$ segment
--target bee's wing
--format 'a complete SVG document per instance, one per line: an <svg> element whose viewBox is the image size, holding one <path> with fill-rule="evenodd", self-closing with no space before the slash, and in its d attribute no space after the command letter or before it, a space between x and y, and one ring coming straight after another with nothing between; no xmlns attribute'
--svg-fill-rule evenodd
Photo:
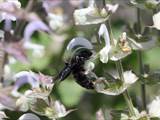
<svg viewBox="0 0 160 120"><path fill-rule="evenodd" d="M67 46L67 50L70 50L68 51L72 50L71 51L73 50L77 48L78 47L83 47L89 49L93 49L93 47L90 41L85 38L81 37L76 37L74 38L69 42Z"/></svg>
<svg viewBox="0 0 160 120"><path fill-rule="evenodd" d="M82 50L83 49L87 49L92 50L93 48L93 46L90 41L85 38L81 37L76 37L72 39L68 44L66 50L64 54L64 59L67 63L68 62L74 57L75 53L77 53L77 52Z"/></svg>

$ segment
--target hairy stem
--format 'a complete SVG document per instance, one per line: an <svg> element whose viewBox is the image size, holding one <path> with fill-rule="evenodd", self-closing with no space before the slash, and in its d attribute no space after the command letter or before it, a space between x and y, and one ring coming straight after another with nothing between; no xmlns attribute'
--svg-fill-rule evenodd
<svg viewBox="0 0 160 120"><path fill-rule="evenodd" d="M123 95L125 100L127 104L129 110L130 116L135 116L134 107L131 99L127 90L123 93ZM123 67L121 61L122 60L119 60L114 63L116 63L116 67L121 81L124 82L124 78L123 74L124 72L123 71ZM110 21L108 21L109 31L110 31L110 35L111 43L112 41L114 45L113 35L111 27Z"/></svg>
<svg viewBox="0 0 160 120"><path fill-rule="evenodd" d="M128 106L129 112L131 116L135 116L134 107L131 99L127 90L123 93L123 95L125 100ZM120 78L120 80L124 81L123 71L123 67L121 62L119 59L116 63L116 65Z"/></svg>
<svg viewBox="0 0 160 120"><path fill-rule="evenodd" d="M146 103L147 105L146 100L146 86L143 82L141 85L141 90L142 104L143 110L146 110ZM138 50L140 51L137 51L138 61L139 67L139 71L140 75L143 75L144 74L143 65L142 55L142 51ZM141 13L139 8L137 8L137 17L138 29L138 33L141 34L141 18L140 20Z"/></svg>

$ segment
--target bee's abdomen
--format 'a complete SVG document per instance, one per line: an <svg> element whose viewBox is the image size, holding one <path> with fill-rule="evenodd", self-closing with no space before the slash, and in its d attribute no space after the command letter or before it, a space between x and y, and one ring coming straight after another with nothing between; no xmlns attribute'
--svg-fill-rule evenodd
<svg viewBox="0 0 160 120"><path fill-rule="evenodd" d="M89 79L86 74L82 71L78 72L74 73L73 71L73 75L76 80L77 83L83 87L89 89L94 89L94 85Z"/></svg>

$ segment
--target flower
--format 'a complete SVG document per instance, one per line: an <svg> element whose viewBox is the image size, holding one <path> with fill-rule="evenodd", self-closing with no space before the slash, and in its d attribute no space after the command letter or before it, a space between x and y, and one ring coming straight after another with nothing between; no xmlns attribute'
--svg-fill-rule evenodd
<svg viewBox="0 0 160 120"><path fill-rule="evenodd" d="M105 24L101 24L98 34L99 34L99 37L103 36L105 41L105 47L101 49L99 53L100 55L100 59L102 63L107 63L109 58L109 52L111 48L110 41L110 39L107 27L106 28Z"/></svg>
<svg viewBox="0 0 160 120"><path fill-rule="evenodd" d="M62 27L64 27L65 23L64 25L65 19L64 19L65 17L63 11L63 10L60 6L59 8L60 4L64 1L60 0L59 1L55 0L51 0L53 1L49 0L44 0L43 2L43 6L48 14L47 13L47 18L49 25L52 30L56 30Z"/></svg>
<svg viewBox="0 0 160 120"><path fill-rule="evenodd" d="M0 120L2 120L6 118L8 118L4 112L2 111L0 111Z"/></svg>
<svg viewBox="0 0 160 120"><path fill-rule="evenodd" d="M131 53L131 49L127 40L127 37L125 32L123 33L122 34L119 39L120 40L114 40L114 38L111 45L111 42L108 31L107 26L106 28L105 24L101 24L98 34L99 34L99 37L102 37L100 36L104 37L105 43L105 47L102 48L99 53L100 57L100 61L103 63L107 63L109 58L110 60L115 61L116 61L125 57Z"/></svg>
<svg viewBox="0 0 160 120"><path fill-rule="evenodd" d="M59 14L49 13L48 16L49 22L49 26L54 30L55 30L62 27L64 24L64 20L63 15Z"/></svg>
<svg viewBox="0 0 160 120"><path fill-rule="evenodd" d="M25 28L24 32L24 36L23 40L24 38L24 42L23 44L24 48L29 49L33 49L33 55L42 56L43 56L44 52L44 46L42 45L36 44L31 42L31 38L32 34L36 31L43 31L50 32L50 30L48 26L43 22L40 20L34 20L36 21L32 21L28 24L27 25Z"/></svg>
<svg viewBox="0 0 160 120"><path fill-rule="evenodd" d="M148 106L148 111L150 116L152 117L156 117L160 118L160 108L159 110L160 106L160 97L155 97L157 98L153 100Z"/></svg>
<svg viewBox="0 0 160 120"><path fill-rule="evenodd" d="M78 9L74 11L74 17L76 26L77 25L83 25L96 24L101 23L107 20L110 14L111 13L116 11L118 7L117 3L116 5L111 5L107 4L106 7L107 9L108 7L108 11L104 8L101 9L97 8L97 7L94 0L91 0L91 1L88 7L86 8Z"/></svg>
<svg viewBox="0 0 160 120"><path fill-rule="evenodd" d="M39 86L38 78L37 77L35 73L34 75L34 73L30 71L31 72L26 71L22 71L20 72L13 76L15 77L13 77L15 81L14 89L13 87L12 94L14 96L20 96L21 95L19 91L18 93L18 89L23 85L27 83L28 83L33 87L31 88L35 88Z"/></svg>
<svg viewBox="0 0 160 120"><path fill-rule="evenodd" d="M28 26L25 27L24 34L24 40L26 41L30 41L32 34L36 31L40 31L38 30L49 32L50 31L48 26L43 22L40 20L34 20L36 21L32 21L26 25Z"/></svg>
<svg viewBox="0 0 160 120"><path fill-rule="evenodd" d="M130 116L124 113L121 113L121 117L120 120L150 120L150 118L146 112L147 111L143 111L139 112L135 107L134 110L135 115L134 116Z"/></svg>
<svg viewBox="0 0 160 120"><path fill-rule="evenodd" d="M17 0L1 0L0 3L0 10L1 8L0 17L0 21L7 19L15 21L16 19L16 17L11 14L10 14L4 11L14 12L12 11L16 11L14 10L18 9L21 7L21 3Z"/></svg>
<svg viewBox="0 0 160 120"><path fill-rule="evenodd" d="M160 30L160 20L159 22L160 16L160 12L159 12L153 15L153 27L159 30Z"/></svg>
<svg viewBox="0 0 160 120"><path fill-rule="evenodd" d="M125 71L123 74L124 76L124 80L125 84L131 84L135 83L138 79L138 77L130 70L131 71Z"/></svg>
<svg viewBox="0 0 160 120"><path fill-rule="evenodd" d="M40 118L36 115L32 113L26 113L22 115L18 120L40 120Z"/></svg>
<svg viewBox="0 0 160 120"><path fill-rule="evenodd" d="M37 74L36 73L29 71L30 72L26 71L22 71L18 73L14 76L15 82L16 80L14 87L12 91L12 95L18 97L24 95L19 92L18 91L20 87L27 83L31 85L31 89L30 89L32 93L33 96L46 97L50 94L51 91L54 84L52 80L52 77L45 75L41 74L43 73Z"/></svg>
<svg viewBox="0 0 160 120"><path fill-rule="evenodd" d="M135 74L130 71L125 71L123 74L124 78L124 81L121 81L119 77L120 76L113 76L113 78L110 74L110 77L108 79L102 78L98 78L95 82L95 88L97 92L103 93L109 95L118 95L122 93L129 87L138 80L138 78Z"/></svg>
<svg viewBox="0 0 160 120"><path fill-rule="evenodd" d="M117 8L118 10L119 5L117 4L113 5L109 4L106 4L106 8L108 8L108 12L109 11L113 13L116 12Z"/></svg>
<svg viewBox="0 0 160 120"><path fill-rule="evenodd" d="M153 38L148 40L149 41L142 42L138 42L133 39L129 37L128 36L128 41L130 45L133 50L149 50L155 46L156 46L157 42L157 40Z"/></svg>

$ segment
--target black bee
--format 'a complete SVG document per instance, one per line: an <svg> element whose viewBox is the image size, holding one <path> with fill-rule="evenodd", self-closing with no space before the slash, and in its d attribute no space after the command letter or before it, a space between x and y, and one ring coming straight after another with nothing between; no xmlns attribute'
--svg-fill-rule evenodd
<svg viewBox="0 0 160 120"><path fill-rule="evenodd" d="M85 88L90 89L94 89L94 85L90 80L89 78L85 73L84 65L87 60L89 60L92 54L92 52L88 49L83 49L78 52L76 52L70 60L69 62L65 63L65 66L60 73L59 72L58 79L60 79L62 81L65 79L72 73L73 76L78 84Z"/></svg>

